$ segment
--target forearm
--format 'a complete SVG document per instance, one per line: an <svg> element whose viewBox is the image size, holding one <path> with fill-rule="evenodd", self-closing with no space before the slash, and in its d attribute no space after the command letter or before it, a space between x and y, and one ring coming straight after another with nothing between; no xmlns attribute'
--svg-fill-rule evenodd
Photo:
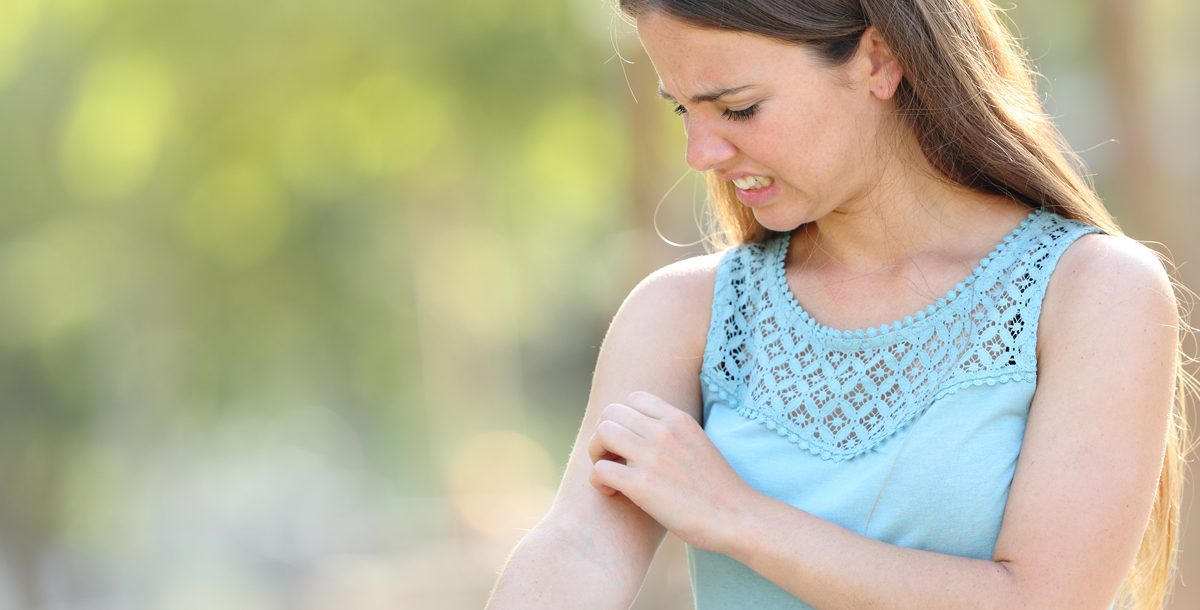
<svg viewBox="0 0 1200 610"><path fill-rule="evenodd" d="M921 608L925 609L954 608L1007 608L1021 606L1017 579L1005 565L989 560L972 559L895 546L860 535L757 492L746 508L743 518L725 538L730 541L717 550L741 562L762 576L817 608Z"/></svg>
<svg viewBox="0 0 1200 610"><path fill-rule="evenodd" d="M577 608L581 610L624 610L631 606L643 583L634 574L645 574L645 570L623 570L620 562L628 559L612 557L603 549L589 548L587 539L574 535L568 531L543 524L530 531L518 545L506 563L489 599L486 610Z"/></svg>

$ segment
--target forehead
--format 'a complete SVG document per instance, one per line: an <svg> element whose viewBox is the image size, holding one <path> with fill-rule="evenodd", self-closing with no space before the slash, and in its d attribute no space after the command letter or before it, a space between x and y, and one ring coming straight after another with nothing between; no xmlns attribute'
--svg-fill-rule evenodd
<svg viewBox="0 0 1200 610"><path fill-rule="evenodd" d="M815 78L821 67L809 49L762 36L741 32L698 28L668 15L653 12L638 18L638 34L660 78L664 90L673 96L690 95L696 90L735 87L750 81L771 83L777 81Z"/></svg>

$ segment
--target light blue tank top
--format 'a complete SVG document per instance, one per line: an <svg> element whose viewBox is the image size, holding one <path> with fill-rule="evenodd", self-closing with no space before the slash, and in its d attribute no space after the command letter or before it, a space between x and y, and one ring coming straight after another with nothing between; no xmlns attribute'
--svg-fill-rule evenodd
<svg viewBox="0 0 1200 610"><path fill-rule="evenodd" d="M932 305L890 325L855 331L836 330L819 324L800 307L786 283L783 266L791 236L783 233L762 243L733 247L724 254L717 269L712 316L701 373L704 429L735 471L756 490L863 535L895 545L979 559L992 558L1036 383L1036 343L1039 315L1048 280L1063 251L1079 236L1100 230L1040 209L1031 214L982 260L968 277ZM691 579L697 610L806 609L810 606L728 556L688 546Z"/></svg>

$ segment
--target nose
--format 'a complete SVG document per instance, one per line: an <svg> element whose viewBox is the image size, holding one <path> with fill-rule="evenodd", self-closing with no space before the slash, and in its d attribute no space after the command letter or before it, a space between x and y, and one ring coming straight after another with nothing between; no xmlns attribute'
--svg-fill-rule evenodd
<svg viewBox="0 0 1200 610"><path fill-rule="evenodd" d="M734 157L737 152L737 148L718 131L701 119L688 117L685 130L687 138L686 157L687 164L694 170L701 172L716 168Z"/></svg>

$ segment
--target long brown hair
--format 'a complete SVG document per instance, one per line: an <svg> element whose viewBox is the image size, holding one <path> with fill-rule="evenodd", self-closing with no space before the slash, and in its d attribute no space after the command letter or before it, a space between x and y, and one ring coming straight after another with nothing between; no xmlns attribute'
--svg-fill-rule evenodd
<svg viewBox="0 0 1200 610"><path fill-rule="evenodd" d="M620 9L631 18L657 11L701 28L746 32L812 48L827 65L839 66L852 56L865 29L875 26L905 70L894 99L901 124L911 129L930 164L948 181L982 192L1007 196L1034 208L1040 208L1092 225L1111 235L1124 234L1087 180L1084 166L1042 108L1036 92L1034 70L1024 50L1002 24L996 8L987 0L741 0L736 2L705 0L619 0ZM1185 459L1188 452L1187 401L1198 385L1184 367L1189 361L1180 338L1175 397L1155 503L1136 558L1121 587L1119 602L1122 607L1160 608L1170 591L1175 568ZM730 183L708 174L710 213L716 225L708 237L712 248L765 240L771 233L757 222L749 208L739 204ZM1180 329L1187 329L1184 297L1191 293L1175 282L1180 304ZM1159 254L1168 269L1174 270L1167 257Z"/></svg>

